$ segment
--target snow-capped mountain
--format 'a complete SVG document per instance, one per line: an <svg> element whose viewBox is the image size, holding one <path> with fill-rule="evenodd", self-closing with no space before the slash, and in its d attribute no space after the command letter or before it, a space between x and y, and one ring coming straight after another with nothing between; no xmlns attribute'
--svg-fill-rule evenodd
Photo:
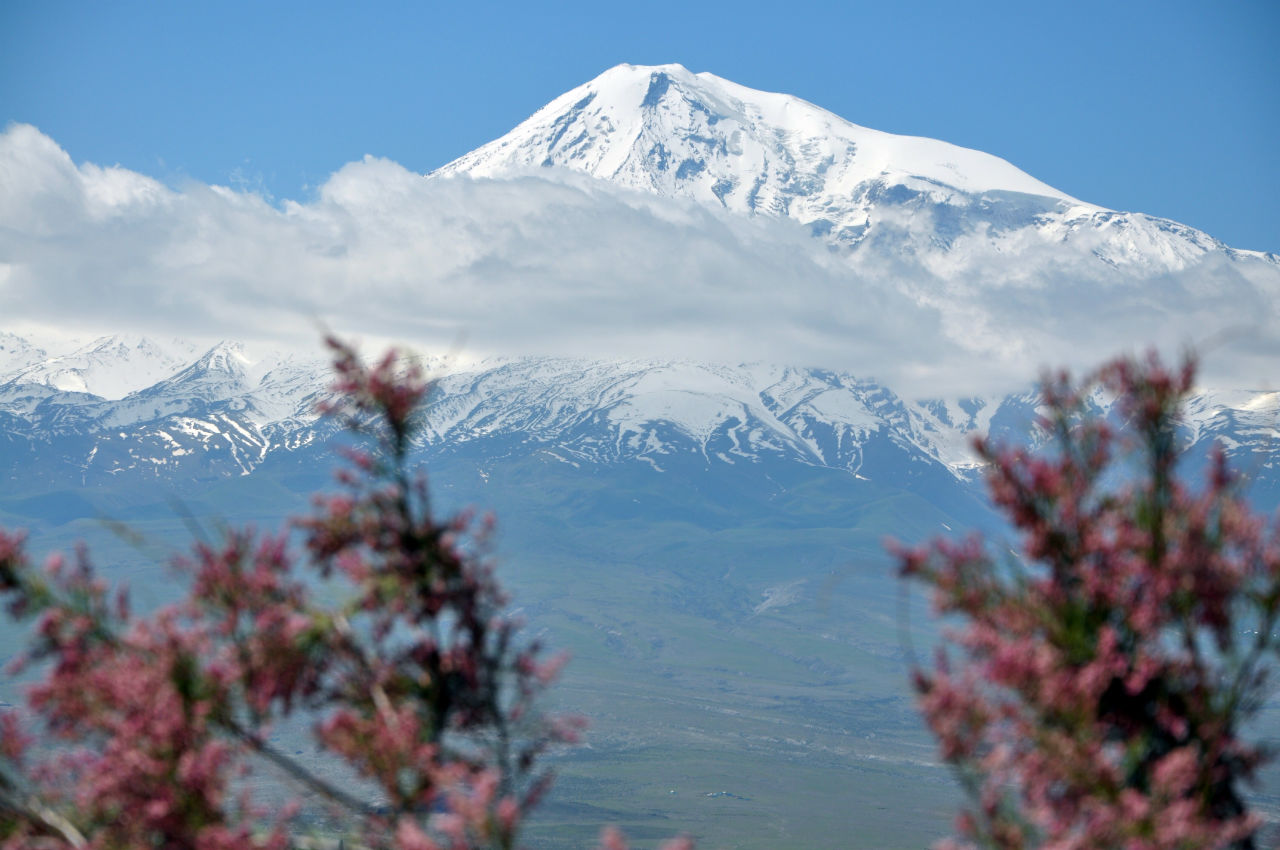
<svg viewBox="0 0 1280 850"><path fill-rule="evenodd" d="M1209 253L1241 255L1201 231L1164 219L1109 210L1077 200L992 155L927 138L895 135L859 126L796 97L752 90L707 73L692 73L680 65L636 66L623 64L553 100L506 135L437 170L438 176L507 177L543 168L570 169L623 186L738 213L790 219L839 246L871 245L895 255L965 250L1019 254L1031 247L1064 244L1103 265L1128 267L1145 274L1180 270ZM922 257L942 273L955 266L956 258Z"/></svg>
<svg viewBox="0 0 1280 850"><path fill-rule="evenodd" d="M967 442L977 433L993 433L1006 439L1028 440L1038 401L1031 391L1002 398L908 401L877 383L839 372L762 364L730 366L678 361L597 361L557 358L490 360L440 374L431 394L421 448L431 454L483 458L494 452L540 456L575 467L639 467L655 472L780 464L842 471L861 481L907 488L946 479L967 488L977 472ZM116 400L58 387L58 370L33 365L0 376L0 415L7 424L8 447L0 451L0 478L83 484L128 478L181 480L250 474L263 465L321 445L335 430L315 409L328 392L324 363L276 354L251 360L239 344L222 342L147 387ZM1198 395L1189 408L1187 437L1196 444L1223 443L1239 465L1269 481L1277 473L1272 447L1280 436L1280 393L1208 392ZM111 374L113 354L146 372L163 369L168 356L148 340L98 340L89 372ZM152 360L139 363L139 352L150 352ZM54 354L45 363L66 362Z"/></svg>
<svg viewBox="0 0 1280 850"><path fill-rule="evenodd" d="M0 331L0 374L5 374L20 370L27 366L42 362L48 357L47 352L32 342L28 340L11 333Z"/></svg>
<svg viewBox="0 0 1280 850"><path fill-rule="evenodd" d="M104 337L66 354L53 356L0 376L0 415L7 419L11 452L6 464L9 479L89 482L97 478L134 474L205 478L210 475L247 474L261 464L271 450L297 448L297 430L316 424L315 404L325 385L324 363L277 353L250 361L241 344L222 342L188 361L176 360L172 353L181 343L161 345L140 336ZM137 387L115 398L121 387Z"/></svg>
<svg viewBox="0 0 1280 850"><path fill-rule="evenodd" d="M161 603L177 578L152 556L222 523L273 528L332 480L339 426L316 413L331 379L318 344L302 355L279 350L288 314L334 316L339 333L413 337L414 328L446 328L418 348L441 352L454 325L497 327L514 341L473 354L423 361L435 379L414 459L424 461L441 512L468 504L496 510L502 532L491 551L538 639L578 655L564 708L603 718L569 810L625 812L618 799L645 800L658 780L680 797L725 766L800 764L805 784L862 771L886 788L922 787L912 819L956 795L927 750L906 685L918 599L897 582L882 540L922 541L938 533L1006 532L982 499L972 437L1038 444L1036 391L975 390L951 379L971 367L1015 377L975 385L1013 387L1043 363L1075 362L1244 320L1280 328L1280 257L1233 250L1191 227L1081 202L989 154L860 127L793 97L755 91L677 66L622 66L556 99L508 134L426 177L376 158L343 167L308 202L279 204L220 186L182 192L125 169L81 165L32 127L0 132L0 173L26 174L29 160L5 156L5 144L50 168L71 199L30 184L0 198L0 297L0 349L0 526L30 529L33 554L89 536L106 578L129 580L143 606ZM1191 476L1212 443L1224 446L1259 509L1280 508L1280 394L1261 386L1210 387L1191 398L1183 423ZM5 315L42 293L62 311L60 282L85 296L66 328L143 309L202 330L201 342L119 334L67 343L8 331L59 324L44 316ZM607 799L588 794L621 741L625 763L656 766L610 782ZM526 346L525 326L603 339L601 346ZM141 554L104 544L94 517L109 517ZM770 791L721 799L744 813ZM669 346L704 333L709 342L676 354ZM770 337L831 343L767 348ZM607 347L634 326L642 345ZM1268 346L1248 349L1266 375ZM1099 392L1090 399L1104 416L1112 402ZM90 245L67 263L62 245ZM743 344L726 354L726 328ZM708 242L682 254L676 242Z"/></svg>
<svg viewBox="0 0 1280 850"><path fill-rule="evenodd" d="M938 462L945 456L960 468L965 464L941 446L956 436L938 427L928 410L909 407L881 387L848 376L780 367L726 367L680 362L599 362L546 358L481 363L478 367L440 376L432 397L424 440L427 446L456 447L491 438L518 438L570 463L641 462L658 471L673 455L695 454L707 462L744 463L769 455L857 472L863 467L862 447L878 433ZM151 473L186 467L216 446L225 448L237 473L249 473L271 454L309 444L323 427L314 410L328 380L322 364L278 360L250 361L240 346L222 342L150 386L114 400L57 386L59 357L0 377L0 410L16 423L10 430L35 440L76 438L77 447L63 459L67 470L82 476L101 471L115 476L129 469ZM96 352L129 351L128 362L135 363L137 350L151 350L155 358L146 369L163 368L160 349L101 340ZM106 356L88 368L108 373L113 365Z"/></svg>
<svg viewBox="0 0 1280 850"><path fill-rule="evenodd" d="M446 166L436 173L498 178L537 167L565 167L626 186L693 200L740 213L789 217L851 239L866 229L872 208L893 186L944 201L963 195L1003 192L1046 197L1069 208L1083 205L994 156L926 138L897 136L857 126L798 98L752 90L707 73L693 74L678 64L653 67L620 65L552 101L509 133Z"/></svg>
<svg viewBox="0 0 1280 850"><path fill-rule="evenodd" d="M26 357L27 367L18 372L14 380L21 383L43 384L68 392L89 393L107 399L120 399L132 392L143 389L172 374L197 353L197 346L188 341L176 339L161 343L136 335L115 335L99 338L64 355L49 357L39 348L39 356Z"/></svg>
<svg viewBox="0 0 1280 850"><path fill-rule="evenodd" d="M716 216L763 216L802 226L859 269L882 264L915 302L954 305L941 318L943 332L1001 340L1001 330L967 308L964 293L988 284L974 270L1001 269L999 282L1015 299L1089 275L1145 300L1155 284L1172 293L1248 279L1254 295L1280 294L1280 256L1234 251L1199 231L1164 220L1092 206L1044 184L997 157L930 139L898 136L858 126L794 97L756 91L678 66L620 66L554 100L506 135L440 169L427 180L496 179L564 168L633 193L646 192L716 210ZM915 402L862 375L789 365L731 365L658 358L617 361L540 357L495 359L441 373L430 410L424 448L443 453L504 444L570 464L637 464L656 473L690 464L704 468L782 462L845 472L860 479L903 482L923 473L965 483L974 477L968 439L985 430L1024 439L1036 406L1034 395ZM0 413L7 427L0 475L83 482L106 477L245 475L276 458L316 445L329 432L313 411L326 383L323 363L282 354L252 355L235 342L202 349L186 342L109 335L68 351L50 350L12 333L0 334ZM1276 394L1213 391L1196 398L1187 428L1194 441L1220 440L1252 467L1270 471L1280 400ZM1078 309L1067 293L1051 292L1045 303ZM1211 254L1220 261L1213 275L1198 272Z"/></svg>

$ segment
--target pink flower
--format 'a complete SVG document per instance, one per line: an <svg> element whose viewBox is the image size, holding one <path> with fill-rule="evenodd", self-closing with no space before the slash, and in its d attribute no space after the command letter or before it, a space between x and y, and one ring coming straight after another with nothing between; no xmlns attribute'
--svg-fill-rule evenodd
<svg viewBox="0 0 1280 850"><path fill-rule="evenodd" d="M345 492L315 501L315 515L292 526L306 537L298 553L286 531L274 536L233 529L218 544L197 544L179 565L191 579L185 602L135 619L124 593L110 595L81 550L73 560L53 557L42 573L27 563L21 536L0 531L0 592L14 616L39 615L31 657L47 663L48 675L30 691L29 701L55 735L84 749L29 768L30 792L63 803L72 825L94 847L280 848L288 846L285 822L268 828L249 797L235 804L227 790L253 757L266 758L361 822L370 845L429 849L514 844L521 821L546 788L550 777L535 764L546 747L573 739L581 722L538 712L537 699L558 670L560 660L542 661L536 644L523 642L484 551L492 520L474 524L470 516L435 517L423 477L408 470L408 452L416 435L416 411L431 387L414 361L394 351L370 368L347 346L332 340L339 397L326 406L372 444L348 454L349 468L338 478ZM301 705L317 715L316 742L374 784L390 816L376 814L351 791L328 783L271 746L268 729ZM350 601L322 605L301 573L310 568L328 579L336 566L348 586ZM18 771L29 751L11 714L0 714L0 756ZM49 823L17 823L6 847L49 833Z"/></svg>
<svg viewBox="0 0 1280 850"><path fill-rule="evenodd" d="M1257 823L1247 815L1239 787L1253 775L1264 753L1232 737L1258 700L1224 699L1224 689L1257 695L1280 615L1280 535L1251 514L1218 452L1201 492L1192 492L1176 478L1178 406L1194 382L1191 363L1170 372L1152 355L1144 361L1116 361L1093 379L1111 393L1129 429L1118 432L1082 413L1089 386L1073 387L1065 373L1046 378L1043 427L1056 443L1040 455L978 441L977 450L988 461L990 498L1022 535L1022 558L1016 563L990 561L975 540L898 552L901 574L933 585L937 610L966 617L968 626L952 639L964 660L958 673L943 654L933 672L914 673L922 713L938 738L943 757L977 779L973 803L957 831L995 847L1126 848L1241 846ZM1250 650L1233 651L1236 616L1260 625Z"/></svg>

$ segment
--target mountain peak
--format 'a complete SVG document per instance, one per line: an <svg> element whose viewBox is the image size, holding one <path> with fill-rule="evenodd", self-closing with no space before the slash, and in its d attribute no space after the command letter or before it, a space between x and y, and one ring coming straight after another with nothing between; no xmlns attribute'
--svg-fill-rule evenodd
<svg viewBox="0 0 1280 850"><path fill-rule="evenodd" d="M224 340L214 345L199 358L193 367L202 371L226 373L230 375L243 376L252 362L245 354L243 343L236 341L228 341Z"/></svg>
<svg viewBox="0 0 1280 850"><path fill-rule="evenodd" d="M507 176L542 168L566 168L633 188L747 214L792 219L827 232L846 231L852 239L865 228L876 200L896 190L929 197L936 202L963 202L986 193L1013 193L1043 197L1049 205L1078 206L1080 202L1033 178L998 157L931 139L896 135L861 127L797 97L753 90L708 73L694 73L679 64L644 66L623 64L554 99L511 132L438 170L437 175Z"/></svg>
<svg viewBox="0 0 1280 850"><path fill-rule="evenodd" d="M50 357L42 351L30 357L26 366L7 378L16 382L45 385L61 391L85 393L116 401L175 373L193 349L189 343L175 340L163 345L149 338L135 334L116 334L96 338L70 352Z"/></svg>
<svg viewBox="0 0 1280 850"><path fill-rule="evenodd" d="M8 374L42 361L47 358L47 353L27 339L5 331L0 331L0 381L4 380Z"/></svg>

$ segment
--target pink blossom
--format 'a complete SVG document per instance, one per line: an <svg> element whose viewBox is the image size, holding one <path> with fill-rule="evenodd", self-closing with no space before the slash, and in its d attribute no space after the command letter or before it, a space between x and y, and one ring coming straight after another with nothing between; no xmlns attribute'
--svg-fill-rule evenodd
<svg viewBox="0 0 1280 850"><path fill-rule="evenodd" d="M1228 693L1258 695L1262 668L1277 648L1274 633L1280 614L1280 533L1251 514L1220 452L1214 455L1204 487L1193 493L1176 475L1179 409L1195 375L1191 362L1167 371L1153 355L1142 361L1118 360L1078 387L1064 373L1045 378L1043 428L1055 442L1040 455L979 440L977 449L987 462L990 497L1021 535L1022 559L1016 564L994 564L975 539L897 552L902 574L933 585L935 608L969 623L952 641L957 652L941 654L933 671L914 673L921 708L945 758L966 776L978 776L972 808L957 822L959 835L997 847L1094 848L1250 847L1257 820L1247 813L1239 786L1253 776L1264 752L1235 736L1257 699L1232 699ZM1082 413L1086 396L1095 382L1112 394L1127 429L1119 431ZM1235 647L1241 611L1258 635L1248 648Z"/></svg>
<svg viewBox="0 0 1280 850"><path fill-rule="evenodd" d="M346 454L350 467L338 477L345 492L316 500L314 515L295 524L305 537L301 554L290 545L289 530L271 536L231 529L218 543L198 544L177 566L189 577L189 597L180 604L134 618L123 591L113 596L97 577L84 550L35 570L25 557L23 536L0 530L0 592L13 616L39 616L30 658L48 662L48 675L30 690L29 703L56 736L75 749L28 767L28 748L12 714L0 714L0 757L61 820L0 816L0 844L7 848L44 846L50 835L80 835L90 847L286 848L288 815L268 825L249 796L236 803L228 789L254 759L267 758L310 791L346 807L369 845L422 849L514 846L521 822L548 785L549 775L535 766L545 748L573 738L580 721L540 713L536 701L558 671L503 613L508 601L483 553L492 522L433 515L424 479L407 468L419 406L431 387L415 362L394 351L367 368L352 349L334 340L337 397L327 407L372 444ZM303 706L319 716L315 742L375 784L387 815L270 747L270 725ZM329 578L336 568L349 587L351 603L323 606L302 578L307 569Z"/></svg>

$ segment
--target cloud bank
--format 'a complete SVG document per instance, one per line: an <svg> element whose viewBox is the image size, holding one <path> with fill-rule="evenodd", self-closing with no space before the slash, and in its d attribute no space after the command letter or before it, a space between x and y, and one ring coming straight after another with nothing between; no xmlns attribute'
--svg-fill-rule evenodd
<svg viewBox="0 0 1280 850"><path fill-rule="evenodd" d="M1043 364L1090 367L1113 353L1154 344L1171 349L1238 327L1251 327L1245 342L1211 354L1218 379L1239 386L1264 386L1277 353L1280 276L1273 264L1235 262L1213 253L1189 271L1139 274L1073 259L1039 242L929 254L896 248L841 255L791 223L731 216L561 172L497 180L427 178L386 160L367 157L334 172L312 200L274 205L256 194L196 183L173 188L129 170L76 163L55 142L31 126L13 125L0 138L0 330L58 329L79 334L128 332L242 339L314 348L320 325L368 338L399 339L426 350L462 346L472 355L554 354L606 358L681 358L730 363L768 361L839 369L882 380L905 395L958 395L1025 384Z"/></svg>

